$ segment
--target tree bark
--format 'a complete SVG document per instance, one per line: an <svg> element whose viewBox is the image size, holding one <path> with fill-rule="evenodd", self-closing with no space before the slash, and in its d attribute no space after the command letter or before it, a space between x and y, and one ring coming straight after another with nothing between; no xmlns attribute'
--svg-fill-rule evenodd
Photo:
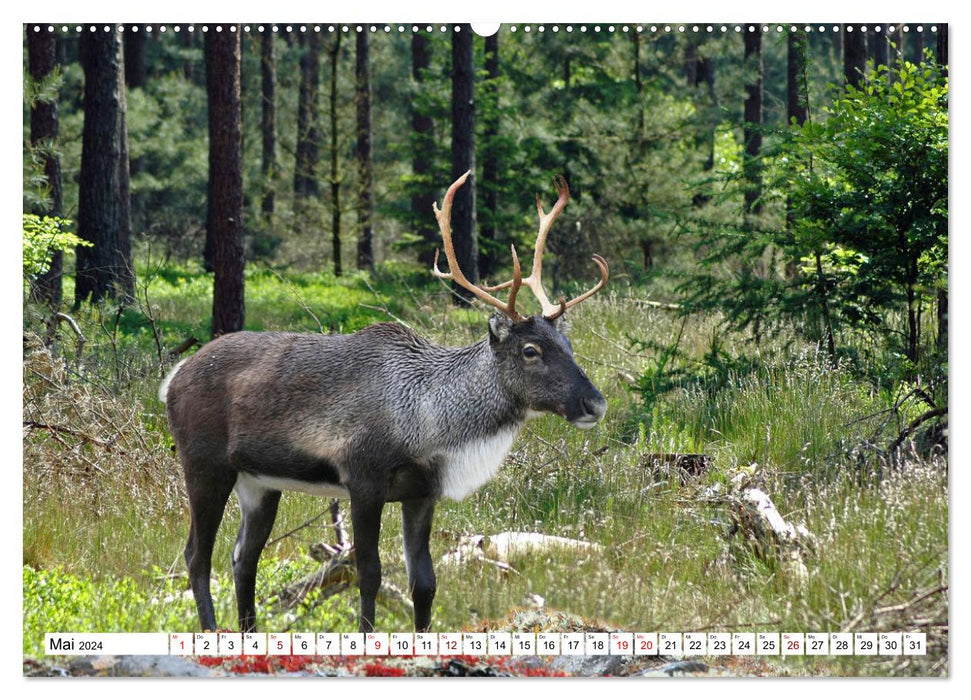
<svg viewBox="0 0 971 700"><path fill-rule="evenodd" d="M795 123L801 126L808 118L808 90L807 67L809 44L808 35L804 32L799 31L794 33L790 32L788 36L787 81L787 121L791 124L795 119Z"/></svg>
<svg viewBox="0 0 971 700"><path fill-rule="evenodd" d="M807 34L802 32L789 33L788 40L787 73L787 121L789 125L803 126L809 115L808 77L809 39ZM787 195L786 204L786 220L787 230L791 232L795 219L791 204L791 199ZM796 273L795 265L791 264L788 269L788 274L793 277Z"/></svg>
<svg viewBox="0 0 971 700"><path fill-rule="evenodd" d="M473 173L466 184L455 194L452 213L452 237L457 261L467 279L474 284L478 282L478 256L476 236L476 197L474 136L475 132L474 83L474 52L473 33L470 24L460 24L455 27L452 36L452 180L456 179L469 170ZM457 295L456 299L464 299L467 304L473 295L453 282L453 288Z"/></svg>
<svg viewBox="0 0 971 700"><path fill-rule="evenodd" d="M747 25L744 37L744 51L746 78L746 99L744 105L744 149L743 172L746 183L744 195L745 209L746 213L759 214L761 210L761 168L759 160L762 142L763 106L763 82L764 70L762 52L762 33L760 24ZM748 31L748 27L752 27L753 31Z"/></svg>
<svg viewBox="0 0 971 700"><path fill-rule="evenodd" d="M423 267L430 268L434 260L434 252L438 245L438 230L431 222L433 221L432 206L435 200L434 189L431 180L431 154L434 143L434 124L431 116L416 106L416 100L412 100L411 113L411 121L412 131L415 136L415 147L412 153L412 173L420 188L411 198L411 209L416 218L417 233L425 243L418 252L418 262ZM429 40L424 32L415 32L411 39L412 76L416 93L421 92L424 88L424 71L429 68Z"/></svg>
<svg viewBox="0 0 971 700"><path fill-rule="evenodd" d="M244 260L242 214L242 167L240 77L240 26L231 31L231 25L221 25L222 32L212 25L205 38L205 49L209 114L209 133L210 223L212 228L214 277L212 337L241 330L244 322Z"/></svg>
<svg viewBox="0 0 971 700"><path fill-rule="evenodd" d="M276 149L276 74L274 44L274 32L264 31L261 40L261 69L262 103L261 118L262 150L261 173L262 183L261 210L265 224L272 228L275 205Z"/></svg>
<svg viewBox="0 0 971 700"><path fill-rule="evenodd" d="M482 172L482 186L484 194L484 206L488 213L487 223L481 228L481 234L483 239L493 244L497 242L499 236L498 225L498 212L499 162L496 149L490 146L495 143L499 135L499 84L498 32L485 38L485 65L487 77L485 88L489 94L488 101L491 107L486 115L483 131L483 136L486 144ZM497 263L495 247L486 245L480 251L479 259L480 273L483 278L487 278L496 271Z"/></svg>
<svg viewBox="0 0 971 700"><path fill-rule="evenodd" d="M937 47L936 48L937 63L941 66L942 77L947 77L948 73L948 64L949 60L948 49L948 23L938 25Z"/></svg>
<svg viewBox="0 0 971 700"><path fill-rule="evenodd" d="M844 68L844 79L846 84L859 87L865 79L866 57L866 38L861 29L861 25L843 24Z"/></svg>
<svg viewBox="0 0 971 700"><path fill-rule="evenodd" d="M58 136L58 114L57 99L46 101L37 100L31 107L30 118L30 146L43 152L44 172L48 188L48 199L46 206L34 212L38 215L60 216L62 207L62 194L60 164L56 147ZM28 68L32 80L39 83L51 75L57 66L57 42L55 32L49 32L43 26L38 33L28 29ZM53 252L50 267L34 281L32 292L33 298L55 309L59 308L63 300L62 284L63 264L63 253L59 249Z"/></svg>
<svg viewBox="0 0 971 700"><path fill-rule="evenodd" d="M948 324L949 316L948 312L949 294L948 286L946 285L937 291L937 323L938 327L937 342L938 351L946 358L948 351ZM948 75L948 64L949 60L948 45L948 24L938 24L937 48L936 55L937 61L941 68L942 79L946 79Z"/></svg>
<svg viewBox="0 0 971 700"><path fill-rule="evenodd" d="M644 85L641 64L641 56L642 40L640 32L633 32L632 39L634 52L633 59L633 63L635 87L635 93L637 97L637 140L641 150L640 155L643 155L643 146L645 143L645 129L646 125L644 99L643 101Z"/></svg>
<svg viewBox="0 0 971 700"><path fill-rule="evenodd" d="M118 250L119 260L119 293L127 303L135 299L135 275L131 244L131 211L129 142L127 126L127 104L126 89L122 83L119 93L119 124L120 154L117 165L119 186L117 192L119 215Z"/></svg>
<svg viewBox="0 0 971 700"><path fill-rule="evenodd" d="M91 26L84 26L80 40L80 57L85 76L84 99L84 121L78 199L78 237L93 243L94 247L78 247L76 253L75 309L86 301L96 302L106 297L124 295L123 270L126 264L122 251L130 248L130 243L121 239L130 235L130 220L125 220L128 211L127 167L122 165L122 159L127 160L127 139L124 109L124 62L121 36L116 27L108 32L103 31L103 25L95 25L95 31L90 31Z"/></svg>
<svg viewBox="0 0 971 700"><path fill-rule="evenodd" d="M924 59L923 53L924 53L924 33L916 31L916 27L912 26L912 31L911 32L913 39L913 62L916 64L920 64Z"/></svg>
<svg viewBox="0 0 971 700"><path fill-rule="evenodd" d="M331 174L330 178L332 225L333 268L335 276L342 277L341 226L341 211L340 196L341 178L338 145L337 74L341 34L336 32L330 52L330 86L329 97Z"/></svg>
<svg viewBox="0 0 971 700"><path fill-rule="evenodd" d="M889 47L889 37L887 34L887 25L875 25L871 28L869 47L869 53L873 59L875 71L878 66L887 66L890 64ZM880 31L875 31L878 26Z"/></svg>
<svg viewBox="0 0 971 700"><path fill-rule="evenodd" d="M320 74L320 54L321 38L319 33L313 32L308 35L299 34L299 44L301 48L300 63L301 79L299 89L297 125L296 163L294 177L294 191L296 199L305 199L319 194L317 171L319 156L318 99Z"/></svg>
<svg viewBox="0 0 971 700"><path fill-rule="evenodd" d="M709 102L707 119L708 125L706 137L706 157L703 168L706 173L714 170L715 160L715 147L716 133L721 116L721 112L715 87L715 63L713 57L707 56L698 60L697 81L696 85L703 83L707 86L707 90ZM638 115L642 135L644 132L643 122L644 118L643 106ZM704 201L710 200L710 195L702 195Z"/></svg>
<svg viewBox="0 0 971 700"><path fill-rule="evenodd" d="M124 35L125 79L126 86L130 88L145 88L147 75L145 53L148 34L144 29L144 25L138 25L126 24Z"/></svg>
<svg viewBox="0 0 971 700"><path fill-rule="evenodd" d="M358 216L359 234L357 250L357 268L363 270L374 270L374 260L372 222L373 214L373 173L371 131L371 96L370 77L369 36L367 28L357 34L356 49L356 92L357 133L356 152L359 176L358 187Z"/></svg>

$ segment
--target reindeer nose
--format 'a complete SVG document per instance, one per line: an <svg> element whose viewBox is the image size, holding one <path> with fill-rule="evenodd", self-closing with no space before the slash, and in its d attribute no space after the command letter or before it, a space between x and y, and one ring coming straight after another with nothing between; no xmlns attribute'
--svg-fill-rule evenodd
<svg viewBox="0 0 971 700"><path fill-rule="evenodd" d="M598 392L596 396L583 399L582 404L587 415L593 417L596 422L602 419L606 412L607 407L607 403L603 396Z"/></svg>
<svg viewBox="0 0 971 700"><path fill-rule="evenodd" d="M571 423L576 427L582 429L590 429L600 421L606 413L607 406L606 399L598 391L594 395L582 398L579 404L583 410L583 414L571 420Z"/></svg>

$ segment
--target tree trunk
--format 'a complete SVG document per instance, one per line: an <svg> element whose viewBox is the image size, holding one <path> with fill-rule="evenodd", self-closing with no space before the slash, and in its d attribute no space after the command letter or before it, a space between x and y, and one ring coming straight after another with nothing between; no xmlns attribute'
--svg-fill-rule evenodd
<svg viewBox="0 0 971 700"><path fill-rule="evenodd" d="M949 60L948 49L948 26L946 23L938 25L938 31L936 53L937 62L941 67L942 77L947 77L948 73L948 64Z"/></svg>
<svg viewBox="0 0 971 700"><path fill-rule="evenodd" d="M261 72L262 94L261 128L262 136L262 153L261 170L262 186L261 209L265 224L272 228L275 205L276 151L276 73L274 49L274 32L264 31L261 41Z"/></svg>
<svg viewBox="0 0 971 700"><path fill-rule="evenodd" d="M342 277L341 230L341 215L340 192L341 180L338 145L337 79L337 74L341 34L336 32L330 52L330 88L329 95L330 113L330 148L331 166L330 183L331 197L332 227L333 267L335 276Z"/></svg>
<svg viewBox="0 0 971 700"><path fill-rule="evenodd" d="M846 84L859 87L865 79L866 57L866 36L861 30L861 25L843 24L844 68L844 79Z"/></svg>
<svg viewBox="0 0 971 700"><path fill-rule="evenodd" d="M796 32L788 34L787 77L787 123L802 126L808 118L809 114L808 78L809 38L805 32ZM787 230L791 232L795 220L791 205L791 198L786 197L786 220ZM787 274L792 277L798 274L794 263L787 267Z"/></svg>
<svg viewBox="0 0 971 700"><path fill-rule="evenodd" d="M688 37L685 43L684 54L684 70L686 83L688 87L692 88L696 86L698 82L697 43L693 38Z"/></svg>
<svg viewBox="0 0 971 700"><path fill-rule="evenodd" d="M889 37L887 34L887 25L874 25L871 29L869 48L869 52L873 59L875 71L878 66L887 66L890 64L889 47ZM880 31L874 31L879 26Z"/></svg>
<svg viewBox="0 0 971 700"><path fill-rule="evenodd" d="M240 27L230 32L230 25L221 25L222 32L211 26L205 37L205 50L209 115L209 175L211 199L210 204L213 250L214 278L212 332L213 337L241 330L244 322L244 260L242 214L242 168L240 78Z"/></svg>
<svg viewBox="0 0 971 700"><path fill-rule="evenodd" d="M707 56L698 60L697 81L696 85L705 84L707 88L708 102L705 129L705 140L706 156L703 168L706 173L714 170L715 158L716 134L721 117L721 112L715 87L715 63L713 57ZM697 193L693 200L696 205L700 205L710 201L711 197L710 191ZM642 135L643 133L644 112L642 107L638 115Z"/></svg>
<svg viewBox="0 0 971 700"><path fill-rule="evenodd" d="M34 212L38 215L61 216L62 197L60 163L56 148L58 133L58 118L57 99L46 101L35 100L30 113L30 146L43 151L44 171L49 195L46 207ZM56 34L42 27L40 33L27 29L29 73L33 81L40 82L51 75L57 65ZM63 251L57 250L53 252L50 267L34 281L32 292L33 298L55 309L59 308L63 299L62 285L63 263Z"/></svg>
<svg viewBox="0 0 971 700"><path fill-rule="evenodd" d="M640 32L634 32L632 35L634 53L633 60L635 91L637 98L637 140L639 147L639 154L642 158L644 154L646 119L645 121L644 86L641 64L641 48L642 38Z"/></svg>
<svg viewBox="0 0 971 700"><path fill-rule="evenodd" d="M149 37L144 25L138 25L126 24L124 34L125 81L128 88L144 88L147 76L145 54L146 44Z"/></svg>
<svg viewBox="0 0 971 700"><path fill-rule="evenodd" d="M122 84L119 93L119 112L120 154L117 165L119 186L117 192L119 215L118 250L119 260L119 293L127 303L135 299L135 275L131 244L131 210L129 140L127 126L127 103L126 90Z"/></svg>
<svg viewBox="0 0 971 700"><path fill-rule="evenodd" d="M753 32L746 30L744 36L744 51L746 78L746 99L744 105L744 150L743 171L746 183L744 195L745 209L746 213L759 214L761 210L761 166L759 160L762 141L763 108L762 101L764 70L762 52L762 38L761 25L755 23Z"/></svg>
<svg viewBox="0 0 971 700"><path fill-rule="evenodd" d="M200 77L196 61L188 57L184 59L182 71L185 78L191 83L197 85L201 85L202 75ZM179 35L181 37L180 42L185 49L192 49L196 47L196 31L188 31L188 25L184 25ZM190 51L185 53L191 56Z"/></svg>
<svg viewBox="0 0 971 700"><path fill-rule="evenodd" d="M299 89L297 124L296 161L294 177L294 191L296 199L305 199L319 194L317 167L319 158L318 99L320 72L320 33L313 32L307 35L299 34L299 44L301 48L300 63L301 79Z"/></svg>
<svg viewBox="0 0 971 700"><path fill-rule="evenodd" d="M478 282L478 257L476 236L475 157L474 145L475 123L474 94L474 45L471 24L457 25L452 35L452 180L456 179L469 170L474 174L465 185L455 193L452 214L452 237L457 261L467 279L474 284ZM453 288L460 298L468 301L473 295L453 282Z"/></svg>
<svg viewBox="0 0 971 700"><path fill-rule="evenodd" d="M434 220L432 208L435 198L431 177L432 164L431 155L434 142L433 121L431 116L417 106L414 98L411 103L411 125L415 140L411 166L414 178L419 184L420 190L411 196L411 209L416 218L417 233L425 243L419 250L418 261L423 267L430 268L434 260L434 252L438 245L438 229L432 224ZM429 66L429 39L424 32L413 33L411 42L412 74L416 93L420 93L424 88L424 72Z"/></svg>
<svg viewBox="0 0 971 700"><path fill-rule="evenodd" d="M916 31L916 27L912 27L911 33L913 38L913 62L916 64L920 64L924 59L923 52L924 54L924 37L923 32Z"/></svg>
<svg viewBox="0 0 971 700"><path fill-rule="evenodd" d="M365 27L365 31L358 32L356 46L356 92L357 133L356 152L359 176L358 187L358 216L359 234L357 250L357 268L363 270L374 270L374 262L372 222L373 212L373 171L371 137L371 93L369 69L370 65L369 50L369 33Z"/></svg>
<svg viewBox="0 0 971 700"><path fill-rule="evenodd" d="M938 351L946 358L948 351L948 297L949 293L947 284L937 291L937 323L938 327L937 342ZM948 24L938 24L938 29L936 59L941 68L942 79L946 79L948 75L948 64L949 60L948 47Z"/></svg>
<svg viewBox="0 0 971 700"><path fill-rule="evenodd" d="M499 187L499 162L496 149L493 147L499 135L499 83L498 32L485 38L485 64L487 79L484 89L488 92L488 101L490 108L485 117L483 136L485 143L485 152L482 171L482 187L484 194L484 206L488 213L487 223L481 229L482 238L492 244L483 246L479 256L480 273L483 278L487 278L496 271L498 261L495 246L499 236L498 225L498 202L497 191Z"/></svg>
<svg viewBox="0 0 971 700"><path fill-rule="evenodd" d="M795 123L801 126L808 118L808 90L807 67L809 43L808 35L802 31L794 33L790 32L788 36L787 81L787 121L791 124L795 119Z"/></svg>
<svg viewBox="0 0 971 700"><path fill-rule="evenodd" d="M124 64L121 34L114 28L108 32L103 32L103 25L96 25L96 32L89 31L90 26L84 26L80 40L80 57L85 76L84 99L84 121L78 197L78 237L93 243L95 247L78 247L76 253L75 309L85 301L96 302L106 297L124 294L122 250L131 244L120 239L130 233L130 221L126 221L128 190L124 189L122 159L127 155L127 141L124 111Z"/></svg>

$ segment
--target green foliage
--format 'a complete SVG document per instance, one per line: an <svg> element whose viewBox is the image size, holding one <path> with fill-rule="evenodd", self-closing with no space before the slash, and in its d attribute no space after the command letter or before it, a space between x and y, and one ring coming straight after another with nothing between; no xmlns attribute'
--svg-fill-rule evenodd
<svg viewBox="0 0 971 700"><path fill-rule="evenodd" d="M186 80L181 74L171 73L154 78L145 89L128 89L127 123L129 134L131 173L131 209L133 230L146 232L164 244L168 254L186 255L187 234L200 232L205 221L208 166L206 94L204 88Z"/></svg>
<svg viewBox="0 0 971 700"><path fill-rule="evenodd" d="M78 245L92 247L92 243L81 239L65 228L72 222L58 217L39 216L31 214L23 214L23 268L25 284L48 270L53 254L57 251L70 252Z"/></svg>
<svg viewBox="0 0 971 700"><path fill-rule="evenodd" d="M919 342L916 314L920 300L930 301L947 286L948 154L947 82L934 62L917 65L900 60L894 67L894 80L889 80L889 67L879 66L871 79L859 89L848 85L836 98L823 123L806 123L793 141L791 192L794 218L793 243L810 254L826 257L822 273L833 308L850 327L875 326L889 340L895 330L886 323L888 312L904 310L911 315L906 355L913 363L918 360Z"/></svg>
<svg viewBox="0 0 971 700"><path fill-rule="evenodd" d="M838 345L853 346L859 333L869 333L883 347L916 367L927 344L920 334L929 323L920 316L936 303L938 291L947 289L947 83L933 61L919 65L901 62L894 66L895 81L888 80L889 68L881 65L860 89L849 86L834 89L833 104L822 111L825 118L782 133L775 148L766 155L768 212L760 219L686 219L681 223L703 265L681 285L689 309L719 309L729 329L750 331L757 340L767 334L784 334L793 328L810 341L828 343L834 363Z"/></svg>

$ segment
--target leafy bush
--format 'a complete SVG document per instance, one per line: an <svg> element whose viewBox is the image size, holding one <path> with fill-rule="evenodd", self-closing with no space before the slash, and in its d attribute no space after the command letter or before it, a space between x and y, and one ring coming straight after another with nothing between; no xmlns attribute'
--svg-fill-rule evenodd
<svg viewBox="0 0 971 700"><path fill-rule="evenodd" d="M25 283L48 270L55 251L69 252L77 246L93 246L93 244L80 238L65 229L70 225L70 221L58 217L42 216L31 214L23 214L23 270Z"/></svg>

